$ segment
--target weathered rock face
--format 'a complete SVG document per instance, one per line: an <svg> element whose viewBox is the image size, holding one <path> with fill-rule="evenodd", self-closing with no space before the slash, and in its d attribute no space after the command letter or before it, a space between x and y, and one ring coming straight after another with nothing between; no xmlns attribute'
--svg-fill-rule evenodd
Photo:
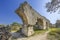
<svg viewBox="0 0 60 40"><path fill-rule="evenodd" d="M20 6L16 11L16 12L22 19L24 24L35 25L37 23L35 22L39 22L37 20L39 19L43 21L47 21L45 22L49 23L49 20L42 16L37 12L26 2L24 2L24 3L20 5ZM41 22L41 21L40 20L40 22Z"/></svg>
<svg viewBox="0 0 60 40"><path fill-rule="evenodd" d="M22 33L26 36L32 36L30 35L34 34L33 25L24 25L22 28Z"/></svg>
<svg viewBox="0 0 60 40"><path fill-rule="evenodd" d="M32 28L31 25L34 26L32 25L36 25L36 22L38 26L39 24L39 28L45 29L49 27L49 23L50 21L43 16L42 16L37 12L26 2L22 3L18 9L17 8L16 12L19 16L20 17L21 17L23 21L23 25L27 25L21 29L25 30L23 31L26 35L28 32L28 34L31 32L32 35L34 33L32 32L30 31L30 32L27 30L30 30L29 28L31 27L31 29L33 32L33 28L32 30L33 26ZM30 25L29 27L27 26Z"/></svg>
<svg viewBox="0 0 60 40"><path fill-rule="evenodd" d="M12 36L11 35L5 28L6 27L0 27L0 40L10 40L8 39Z"/></svg>

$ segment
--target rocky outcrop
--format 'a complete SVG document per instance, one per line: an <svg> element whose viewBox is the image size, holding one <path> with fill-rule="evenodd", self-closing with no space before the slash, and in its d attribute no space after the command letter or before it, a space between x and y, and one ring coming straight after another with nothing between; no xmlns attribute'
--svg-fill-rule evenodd
<svg viewBox="0 0 60 40"><path fill-rule="evenodd" d="M49 23L50 21L43 16L42 16L36 11L26 2L22 3L18 9L17 8L16 12L19 16L20 17L21 17L23 21L23 25L22 29L24 34L29 35L30 32L30 35L34 33L33 28L34 25L39 25L40 30L42 28L43 29L47 29L49 27ZM29 26L28 27L28 25L29 25ZM31 29L31 30L30 31L30 29Z"/></svg>
<svg viewBox="0 0 60 40"><path fill-rule="evenodd" d="M0 25L0 40L10 40L8 39L12 36L11 35L8 31L8 29L7 31L5 27L1 27Z"/></svg>

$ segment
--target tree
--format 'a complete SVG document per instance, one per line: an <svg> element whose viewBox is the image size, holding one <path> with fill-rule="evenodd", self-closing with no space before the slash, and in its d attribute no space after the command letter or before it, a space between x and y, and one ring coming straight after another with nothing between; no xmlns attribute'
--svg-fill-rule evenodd
<svg viewBox="0 0 60 40"><path fill-rule="evenodd" d="M51 2L46 3L47 12L56 12L60 7L60 0L51 0Z"/></svg>
<svg viewBox="0 0 60 40"><path fill-rule="evenodd" d="M14 26L16 25L20 26L20 24L16 22L14 22L10 25Z"/></svg>

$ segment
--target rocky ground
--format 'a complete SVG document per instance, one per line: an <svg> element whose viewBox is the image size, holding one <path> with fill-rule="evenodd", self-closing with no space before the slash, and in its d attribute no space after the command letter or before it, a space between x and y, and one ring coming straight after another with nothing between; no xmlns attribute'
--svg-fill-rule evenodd
<svg viewBox="0 0 60 40"><path fill-rule="evenodd" d="M49 31L46 32L42 34L37 35L29 37L28 37L18 36L20 37L15 40L48 40L47 37L47 35ZM19 34L18 33L18 35L19 35ZM15 36L16 36L16 35L15 34Z"/></svg>

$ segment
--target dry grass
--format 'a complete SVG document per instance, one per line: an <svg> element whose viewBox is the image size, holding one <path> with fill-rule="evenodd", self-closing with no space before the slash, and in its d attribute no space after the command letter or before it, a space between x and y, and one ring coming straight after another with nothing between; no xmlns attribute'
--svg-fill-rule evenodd
<svg viewBox="0 0 60 40"><path fill-rule="evenodd" d="M50 30L50 31L48 35L49 40L60 40L60 28L52 28L48 30Z"/></svg>

